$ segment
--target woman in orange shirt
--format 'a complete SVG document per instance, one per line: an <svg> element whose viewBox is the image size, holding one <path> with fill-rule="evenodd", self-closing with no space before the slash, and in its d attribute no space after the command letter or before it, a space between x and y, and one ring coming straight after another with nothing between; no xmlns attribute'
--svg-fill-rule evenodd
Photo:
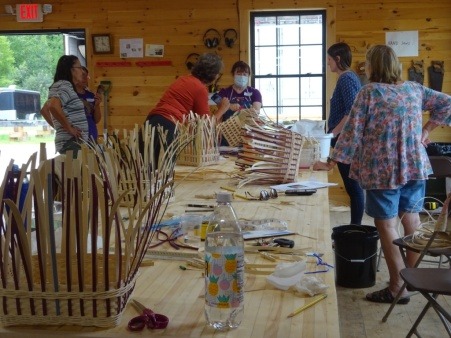
<svg viewBox="0 0 451 338"><path fill-rule="evenodd" d="M215 54L207 53L200 56L196 64L192 67L190 75L180 76L165 92L155 107L149 113L146 120L150 126L156 127L161 126L166 134L166 147L171 144L174 138L175 129L177 121L182 122L184 117L188 115L192 112L199 115L210 115L210 109L208 103L208 93L207 86L215 82L218 78L223 68L223 63L221 58ZM225 112L229 109L230 104L228 99L224 98L218 106L218 110L215 114L216 118L220 119ZM158 141L154 143L154 160L158 160L160 151L160 145L163 141L162 137L156 128L158 136Z"/></svg>

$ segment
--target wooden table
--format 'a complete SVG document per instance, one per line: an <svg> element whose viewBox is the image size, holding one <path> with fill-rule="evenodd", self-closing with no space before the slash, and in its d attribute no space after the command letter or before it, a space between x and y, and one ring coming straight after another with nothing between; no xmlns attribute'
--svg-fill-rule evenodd
<svg viewBox="0 0 451 338"><path fill-rule="evenodd" d="M0 327L1 338L14 337L54 337L59 336L82 337L131 337L151 335L161 337L296 337L340 337L338 311L333 269L328 272L312 275L322 278L329 287L327 293L328 297L312 307L291 318L287 318L288 314L312 300L309 296L289 291L279 290L266 282L265 276L250 274L245 274L245 311L242 323L238 329L222 332L217 332L205 324L204 311L204 281L201 270L182 270L178 267L184 262L172 260L155 260L154 266L142 267L132 298L136 299L150 308L169 317L170 321L167 329L150 331L146 329L140 333L128 331L126 327L129 320L138 314L129 303L119 326L109 329L67 326L49 327L36 326L24 327ZM233 205L239 218L253 220L268 218L275 218L287 221L290 229L300 234L291 237L296 241L295 248L324 253L323 260L333 265L334 259L331 243L331 235L329 215L328 189L320 189L313 196L286 196L282 194L276 199L265 201L246 201L242 199L234 200ZM223 172L232 167L229 163L203 169L186 178L175 188L175 201L168 206L167 215L179 215L185 211L187 203L214 204L213 194L219 191L221 186L232 186L237 182ZM327 172L303 172L299 179L327 180ZM246 254L246 260L257 263L272 263L256 254ZM243 194L246 190L258 195L259 191L268 187L250 185L238 190ZM312 270L316 269L316 261L308 258L307 269ZM190 170L185 167L177 172L185 171Z"/></svg>

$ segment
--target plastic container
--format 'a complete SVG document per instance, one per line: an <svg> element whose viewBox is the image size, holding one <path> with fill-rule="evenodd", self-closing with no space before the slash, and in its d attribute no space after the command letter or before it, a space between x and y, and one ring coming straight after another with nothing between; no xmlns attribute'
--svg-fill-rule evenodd
<svg viewBox="0 0 451 338"><path fill-rule="evenodd" d="M205 262L206 266L205 279L205 315L208 324L218 330L225 330L231 328L237 328L240 324L242 320L244 312L244 242L240 227L234 210L230 202L232 198L230 193L217 193L217 204L211 217L207 231L205 242Z"/></svg>
<svg viewBox="0 0 451 338"><path fill-rule="evenodd" d="M204 217L202 215L189 213L184 213L186 214L182 214L180 224L183 235L183 239L184 243L199 248L201 243L201 228Z"/></svg>
<svg viewBox="0 0 451 338"><path fill-rule="evenodd" d="M329 155L331 145L331 141L333 137L333 135L331 132L330 134L326 134L319 136L315 136L315 137L320 143L320 158L327 158Z"/></svg>
<svg viewBox="0 0 451 338"><path fill-rule="evenodd" d="M376 274L377 256L378 248L377 244L379 237L376 227L363 225L341 225L333 228L332 239L334 241L335 259L335 264L336 284L344 287L353 288L364 288L374 286L376 279Z"/></svg>

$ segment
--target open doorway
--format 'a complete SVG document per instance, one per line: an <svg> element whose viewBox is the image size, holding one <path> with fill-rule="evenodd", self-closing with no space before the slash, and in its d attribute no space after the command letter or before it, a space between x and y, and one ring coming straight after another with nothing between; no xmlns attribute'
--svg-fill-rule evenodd
<svg viewBox="0 0 451 338"><path fill-rule="evenodd" d="M39 150L39 143L46 143L47 155L50 159L55 156L54 137L52 130L38 113L48 96L48 90L53 81L57 61L63 55L77 55L82 65L87 66L86 57L86 42L84 29L70 29L71 30L7 31L0 31L0 170L0 176L3 177L6 166L12 158L19 165L26 162L33 153Z"/></svg>

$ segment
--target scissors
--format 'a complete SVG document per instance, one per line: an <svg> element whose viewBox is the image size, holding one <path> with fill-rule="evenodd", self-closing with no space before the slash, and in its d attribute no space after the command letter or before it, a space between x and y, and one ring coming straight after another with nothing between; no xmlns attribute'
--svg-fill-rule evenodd
<svg viewBox="0 0 451 338"><path fill-rule="evenodd" d="M143 330L146 325L150 329L163 329L167 327L169 320L167 316L160 314L155 313L150 309L147 308L142 304L135 300L132 300L132 304L141 315L135 317L131 319L128 323L128 329L131 331L139 331Z"/></svg>

